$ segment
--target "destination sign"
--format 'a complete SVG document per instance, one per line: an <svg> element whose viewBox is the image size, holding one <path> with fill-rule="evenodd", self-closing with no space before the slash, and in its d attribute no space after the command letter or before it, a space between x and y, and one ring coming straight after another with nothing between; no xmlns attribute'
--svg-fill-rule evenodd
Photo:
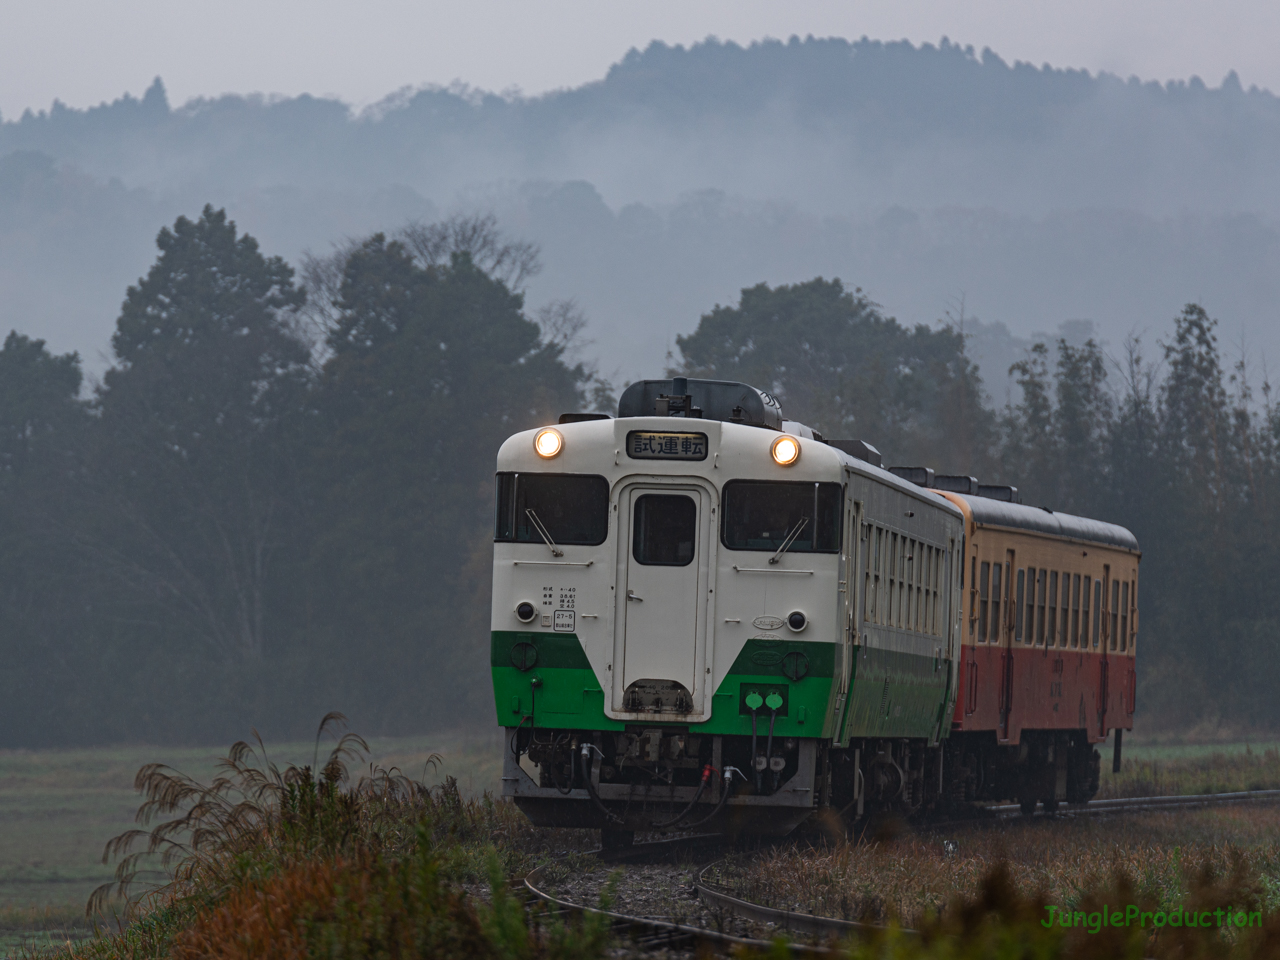
<svg viewBox="0 0 1280 960"><path fill-rule="evenodd" d="M701 433L642 431L630 431L627 437L627 455L634 459L659 459L700 461L706 458L708 449L707 436Z"/></svg>

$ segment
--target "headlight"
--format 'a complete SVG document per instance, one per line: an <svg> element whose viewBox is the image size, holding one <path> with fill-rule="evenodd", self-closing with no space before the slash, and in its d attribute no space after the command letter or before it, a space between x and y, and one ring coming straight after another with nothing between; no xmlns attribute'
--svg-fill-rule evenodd
<svg viewBox="0 0 1280 960"><path fill-rule="evenodd" d="M533 620L537 612L535 607L530 601L523 601L517 605L515 612L518 619L523 623L527 623Z"/></svg>
<svg viewBox="0 0 1280 960"><path fill-rule="evenodd" d="M536 453L545 459L551 459L555 457L562 451L564 442L562 435L556 430L549 427L538 432L535 436L534 444Z"/></svg>
<svg viewBox="0 0 1280 960"><path fill-rule="evenodd" d="M782 466L790 466L798 460L800 453L800 446L797 439L789 435L784 435L777 438L773 443L771 449L771 454L776 463Z"/></svg>
<svg viewBox="0 0 1280 960"><path fill-rule="evenodd" d="M794 632L799 632L804 630L808 624L806 615L800 611L793 611L787 618L787 627Z"/></svg>

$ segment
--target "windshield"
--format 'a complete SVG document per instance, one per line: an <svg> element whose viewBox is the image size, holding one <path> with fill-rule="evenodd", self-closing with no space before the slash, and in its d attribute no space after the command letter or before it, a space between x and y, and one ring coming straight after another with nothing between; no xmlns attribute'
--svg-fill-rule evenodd
<svg viewBox="0 0 1280 960"><path fill-rule="evenodd" d="M835 483L778 482L762 481L732 481L724 485L722 497L722 544L731 549L777 552L792 533L797 533L786 552L804 553L809 552L835 553L839 551L842 487Z"/></svg>
<svg viewBox="0 0 1280 960"><path fill-rule="evenodd" d="M545 543L533 518L539 521L556 545L599 545L608 537L609 494L607 481L602 476L565 474L497 473L496 542Z"/></svg>

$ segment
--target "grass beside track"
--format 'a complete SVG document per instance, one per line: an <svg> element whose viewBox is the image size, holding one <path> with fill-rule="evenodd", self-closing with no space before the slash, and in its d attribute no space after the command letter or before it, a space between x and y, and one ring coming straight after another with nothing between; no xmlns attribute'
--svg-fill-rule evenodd
<svg viewBox="0 0 1280 960"><path fill-rule="evenodd" d="M112 878L114 867L101 863L105 843L132 825L140 800L133 781L141 765L161 761L207 782L226 748L167 748L128 746L107 748L32 751L0 750L0 956L7 956L24 944L56 944L91 935L94 927L84 914L90 892ZM443 757L439 770L425 770L427 782L437 782L446 775L455 776L463 796L476 796L500 786L502 740L499 734L487 731L421 737L372 739L370 761L399 768L408 775L421 778L431 752ZM267 744L271 755L279 764L312 762L314 743Z"/></svg>
<svg viewBox="0 0 1280 960"><path fill-rule="evenodd" d="M100 863L104 843L132 825L139 798L132 785L141 764L160 760L207 783L225 749L122 747L96 750L0 751L0 953L7 955L39 946L47 948L91 935L92 929L83 914L89 891L111 878L112 867ZM1102 796L1216 792L1241 789L1280 788L1280 757L1275 744L1174 747L1126 744L1124 771L1112 777L1109 750L1104 753ZM433 784L446 776L455 776L463 798L499 788L503 740L499 731L371 741L371 761ZM463 887L487 897L487 882L477 872L482 849L491 839L501 846L514 843L510 824L466 848L465 857L472 865ZM530 858L534 853L588 845L595 839L588 835L574 839L521 828L519 843ZM312 763L313 743L269 744L270 758L281 765ZM952 888L938 882L919 903L935 905L957 890L973 891L980 869L975 865L968 875L954 880ZM1178 843L1184 851L1198 841L1175 830L1153 838L1152 844ZM1209 822L1188 812L1172 816L1183 830ZM443 757L438 770L426 764L432 752ZM1243 827L1237 829L1226 841L1239 843ZM1112 843L1114 839L1099 834L1089 842ZM335 882L316 875L315 882Z"/></svg>
<svg viewBox="0 0 1280 960"><path fill-rule="evenodd" d="M897 921L914 928L955 897L977 897L987 876L1003 863L1016 890L1043 895L1047 902L1076 909L1089 891L1115 884L1122 875L1132 886L1131 896L1167 911L1178 907L1207 872L1255 890L1266 910L1280 909L1280 806L1269 804L1136 813L1118 817L1041 818L990 828L961 829L949 834L902 832L819 849L789 847L745 860L718 881L745 898L779 908L850 920Z"/></svg>

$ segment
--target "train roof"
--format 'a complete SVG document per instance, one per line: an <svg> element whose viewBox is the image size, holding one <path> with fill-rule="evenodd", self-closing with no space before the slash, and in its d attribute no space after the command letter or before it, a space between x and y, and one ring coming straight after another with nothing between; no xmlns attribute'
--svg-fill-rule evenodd
<svg viewBox="0 0 1280 960"><path fill-rule="evenodd" d="M1038 532L1112 546L1137 552L1139 548L1136 538L1129 530L1119 525L1050 510L1046 508L1006 502L973 495L951 494L968 503L974 523Z"/></svg>

